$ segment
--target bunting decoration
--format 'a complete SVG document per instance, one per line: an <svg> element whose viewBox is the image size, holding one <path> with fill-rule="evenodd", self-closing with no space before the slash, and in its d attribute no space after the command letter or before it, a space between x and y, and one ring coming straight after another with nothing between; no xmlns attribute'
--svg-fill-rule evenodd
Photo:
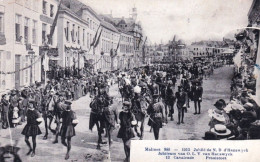
<svg viewBox="0 0 260 162"><path fill-rule="evenodd" d="M39 57L36 61L29 65L25 67L15 71L7 72L0 71L0 74L6 75L7 74L14 74L18 72L23 71L29 68L30 68L38 62L41 61L41 60L44 55L43 55Z"/></svg>

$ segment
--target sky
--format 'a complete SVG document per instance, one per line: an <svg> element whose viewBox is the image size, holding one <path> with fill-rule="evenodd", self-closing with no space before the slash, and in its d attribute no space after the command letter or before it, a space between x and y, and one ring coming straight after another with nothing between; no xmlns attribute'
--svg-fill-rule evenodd
<svg viewBox="0 0 260 162"><path fill-rule="evenodd" d="M138 15L137 20L141 22L144 31L148 38L148 43L166 43L176 35L178 39L181 39L188 44L195 41L206 40L221 40L225 37L232 37L235 32L235 29L248 26L248 12L252 4L253 0L80 0L94 9L99 14L109 14L112 12L113 17L129 17L131 9L136 6Z"/></svg>

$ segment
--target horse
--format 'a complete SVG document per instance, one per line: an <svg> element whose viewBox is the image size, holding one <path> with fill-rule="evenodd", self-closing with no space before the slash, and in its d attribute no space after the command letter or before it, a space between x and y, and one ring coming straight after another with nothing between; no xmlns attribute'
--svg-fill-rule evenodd
<svg viewBox="0 0 260 162"><path fill-rule="evenodd" d="M108 127L109 123L105 120L104 110L109 104L109 100L103 96L101 95L97 95L90 104L91 111L90 116L89 129L92 131L93 128L96 124L98 133L98 138L97 149L99 149L101 148L100 144L106 144L106 142L102 142L102 133L104 133L104 127L108 135L109 147L111 143L111 138L110 131Z"/></svg>
<svg viewBox="0 0 260 162"><path fill-rule="evenodd" d="M55 134L56 132L51 127L52 122L54 118L54 109L56 101L55 97L53 95L50 99L47 95L45 97L44 95L43 104L44 106L43 115L45 130L45 134L43 138L45 141L48 137L48 130L49 130L53 133ZM49 120L49 125L48 122L48 118Z"/></svg>

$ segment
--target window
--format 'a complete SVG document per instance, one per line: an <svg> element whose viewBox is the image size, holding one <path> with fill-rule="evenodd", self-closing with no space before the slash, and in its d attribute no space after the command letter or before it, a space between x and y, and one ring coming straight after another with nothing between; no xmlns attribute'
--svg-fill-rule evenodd
<svg viewBox="0 0 260 162"><path fill-rule="evenodd" d="M85 47L85 29L83 29L83 44Z"/></svg>
<svg viewBox="0 0 260 162"><path fill-rule="evenodd" d="M4 32L4 14L0 12L0 34L3 34Z"/></svg>
<svg viewBox="0 0 260 162"><path fill-rule="evenodd" d="M66 40L69 41L69 28L70 24L71 23L67 22L66 33Z"/></svg>
<svg viewBox="0 0 260 162"><path fill-rule="evenodd" d="M89 28L89 18L87 18L87 25Z"/></svg>
<svg viewBox="0 0 260 162"><path fill-rule="evenodd" d="M21 15L16 15L15 21L16 23L15 24L15 28L16 40L17 42L21 42L22 37L21 36Z"/></svg>
<svg viewBox="0 0 260 162"><path fill-rule="evenodd" d="M53 38L52 40L53 37L48 38L50 39L50 44L53 45ZM50 25L50 33L51 31L52 25L51 27Z"/></svg>
<svg viewBox="0 0 260 162"><path fill-rule="evenodd" d="M33 9L34 11L38 11L38 4L39 0L34 0L32 1L33 3Z"/></svg>
<svg viewBox="0 0 260 162"><path fill-rule="evenodd" d="M92 29L92 20L90 20L90 29Z"/></svg>
<svg viewBox="0 0 260 162"><path fill-rule="evenodd" d="M46 30L47 26L47 25L43 23L42 26L42 43L43 45L46 41L46 32L47 28Z"/></svg>
<svg viewBox="0 0 260 162"><path fill-rule="evenodd" d="M37 44L37 21L33 20L32 31L32 44Z"/></svg>
<svg viewBox="0 0 260 162"><path fill-rule="evenodd" d="M24 25L24 43L27 44L29 43L29 18L25 18Z"/></svg>
<svg viewBox="0 0 260 162"><path fill-rule="evenodd" d="M80 44L80 27L78 25L78 44Z"/></svg>
<svg viewBox="0 0 260 162"><path fill-rule="evenodd" d="M89 33L87 33L87 47L90 48L90 42Z"/></svg>
<svg viewBox="0 0 260 162"><path fill-rule="evenodd" d="M50 8L50 17L53 17L54 15L54 7L51 3Z"/></svg>
<svg viewBox="0 0 260 162"><path fill-rule="evenodd" d="M29 72L30 68L29 68L25 70L25 83L28 83L29 79ZM29 62L29 57L31 56L25 56L25 67L27 67Z"/></svg>
<svg viewBox="0 0 260 162"><path fill-rule="evenodd" d="M43 14L47 14L47 2L45 1L43 1L42 6L42 10Z"/></svg>
<svg viewBox="0 0 260 162"><path fill-rule="evenodd" d="M71 36L72 42L73 42L77 41L75 39L75 24L73 24L72 31L71 32Z"/></svg>

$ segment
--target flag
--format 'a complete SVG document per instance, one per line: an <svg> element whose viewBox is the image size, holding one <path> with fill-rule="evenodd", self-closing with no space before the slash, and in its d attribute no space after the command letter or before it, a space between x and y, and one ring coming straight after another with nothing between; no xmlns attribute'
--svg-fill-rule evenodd
<svg viewBox="0 0 260 162"><path fill-rule="evenodd" d="M101 35L103 29L101 29L100 33L96 42L95 43L94 48L96 48L99 43Z"/></svg>
<svg viewBox="0 0 260 162"><path fill-rule="evenodd" d="M58 17L59 11L61 7L62 1L64 0L60 0L60 1L56 14L53 22L51 27L50 34L48 36L48 44L51 44L53 33L54 35L55 28L57 24Z"/></svg>
<svg viewBox="0 0 260 162"><path fill-rule="evenodd" d="M241 47L239 51L233 59L235 65L239 68L241 67L242 61L242 49Z"/></svg>
<svg viewBox="0 0 260 162"><path fill-rule="evenodd" d="M116 52L117 52L121 41L121 35L120 35L118 43L116 48Z"/></svg>
<svg viewBox="0 0 260 162"><path fill-rule="evenodd" d="M90 47L94 45L95 44L98 32L101 25L100 24L96 32L92 42L90 45Z"/></svg>

